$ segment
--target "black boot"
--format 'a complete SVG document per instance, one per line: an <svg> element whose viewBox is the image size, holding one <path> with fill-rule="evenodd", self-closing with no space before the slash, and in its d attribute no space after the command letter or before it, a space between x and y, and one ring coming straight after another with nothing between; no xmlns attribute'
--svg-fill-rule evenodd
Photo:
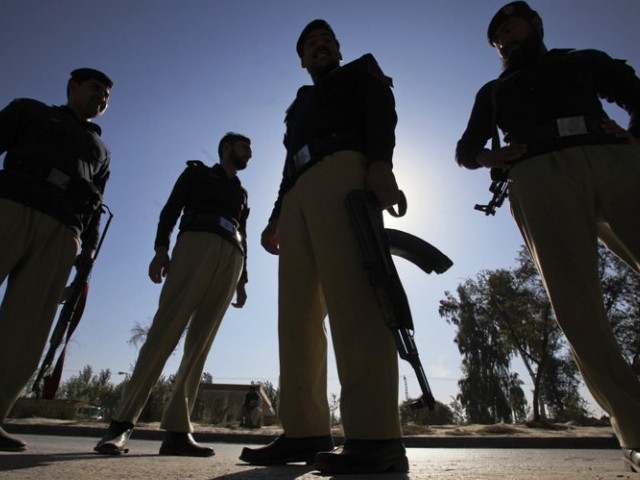
<svg viewBox="0 0 640 480"><path fill-rule="evenodd" d="M205 447L201 446L195 441L190 433L167 431L159 451L159 455L172 456L210 457L214 455L215 453L213 449L209 447Z"/></svg>
<svg viewBox="0 0 640 480"><path fill-rule="evenodd" d="M106 434L97 444L94 448L94 451L98 453L110 455L118 455L129 452L126 446L126 444L133 430L134 426L131 422L120 422L112 420Z"/></svg>
<svg viewBox="0 0 640 480"><path fill-rule="evenodd" d="M244 461L256 465L274 465L291 463L304 462L308 465L312 464L316 455L318 452L329 451L333 449L333 441L331 435L322 436L295 438L289 438L283 434L273 442L266 446L254 449L244 447L239 458Z"/></svg>
<svg viewBox="0 0 640 480"><path fill-rule="evenodd" d="M364 474L397 472L402 473L409 471L409 465L404 446L400 438L390 440L347 440L344 445L332 452L320 452L315 459L314 467L322 473L335 474Z"/></svg>
<svg viewBox="0 0 640 480"><path fill-rule="evenodd" d="M26 442L19 438L6 432L1 426L0 429L0 451L18 452L26 450L27 445Z"/></svg>

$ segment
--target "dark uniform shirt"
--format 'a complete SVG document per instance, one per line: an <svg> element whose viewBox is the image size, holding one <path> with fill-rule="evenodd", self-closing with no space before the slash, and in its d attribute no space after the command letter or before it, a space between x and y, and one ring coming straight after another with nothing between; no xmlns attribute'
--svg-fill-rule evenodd
<svg viewBox="0 0 640 480"><path fill-rule="evenodd" d="M178 218L182 214L179 229L180 233L187 231L202 231L214 233L233 243L244 254L244 265L241 281L247 282L247 264L246 223L249 213L247 193L237 176L229 178L220 164L208 167L199 161L188 161L188 166L178 178L168 199L160 214L155 243L155 247L162 246L169 247L171 234ZM237 230L239 236L233 233L233 229Z"/></svg>
<svg viewBox="0 0 640 480"><path fill-rule="evenodd" d="M395 128L397 121L394 96L390 88L392 80L383 74L374 57L369 53L360 58L338 68L311 86L304 86L299 89L295 100L287 111L284 144L287 151L282 182L271 218L278 218L283 195L294 185L296 178L305 170L295 165L294 156L307 145L311 159L305 166L307 168L325 156L340 150L355 150L364 154L368 162L381 161L392 163L392 156L395 145Z"/></svg>
<svg viewBox="0 0 640 480"><path fill-rule="evenodd" d="M599 131L599 120L607 116L602 107L600 97L614 102L627 111L630 117L628 129L635 136L640 137L640 82L633 69L622 60L613 59L603 52L595 50L574 50L556 49L550 51L533 64L521 69L507 69L499 78L484 85L477 94L468 125L456 147L456 160L462 166L473 169L481 166L474 159L492 136L495 124L504 132L506 143L527 143L527 154L524 158L575 145L626 142ZM550 133L557 119L582 116L587 119L589 134L555 137Z"/></svg>
<svg viewBox="0 0 640 480"><path fill-rule="evenodd" d="M80 121L67 106L48 106L38 101L29 99L16 99L0 112L0 154L7 152L4 161L4 169L0 171L0 198L10 199L51 216L71 228L82 237L83 247L96 248L99 232L99 215L89 215L78 204L69 187L65 188L51 180L51 172L58 172L72 180L71 186L81 181L85 181L102 194L110 174L110 153L100 137L101 128L93 123Z"/></svg>
<svg viewBox="0 0 640 480"><path fill-rule="evenodd" d="M261 397L256 391L252 390L245 395L244 406L248 409L252 409L260 406L261 404Z"/></svg>

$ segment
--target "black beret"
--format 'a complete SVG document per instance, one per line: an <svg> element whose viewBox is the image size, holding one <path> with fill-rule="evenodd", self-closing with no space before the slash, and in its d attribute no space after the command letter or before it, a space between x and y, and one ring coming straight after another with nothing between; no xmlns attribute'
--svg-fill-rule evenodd
<svg viewBox="0 0 640 480"><path fill-rule="evenodd" d="M512 17L519 17L528 20L539 16L537 12L532 9L525 1L514 1L502 7L494 16L489 25L487 34L489 43L493 45L492 40L501 24L503 23Z"/></svg>
<svg viewBox="0 0 640 480"><path fill-rule="evenodd" d="M314 30L320 29L329 31L333 37L339 48L339 43L336 37L334 32L328 23L324 20L320 19L317 19L310 22L303 30L298 39L296 46L296 51L301 59L303 55L303 51L304 43L308 35Z"/></svg>
<svg viewBox="0 0 640 480"><path fill-rule="evenodd" d="M91 79L94 79L104 84L109 88L113 88L113 82L107 75L100 71L94 69L88 68L79 68L71 72L71 79L75 81L80 82Z"/></svg>

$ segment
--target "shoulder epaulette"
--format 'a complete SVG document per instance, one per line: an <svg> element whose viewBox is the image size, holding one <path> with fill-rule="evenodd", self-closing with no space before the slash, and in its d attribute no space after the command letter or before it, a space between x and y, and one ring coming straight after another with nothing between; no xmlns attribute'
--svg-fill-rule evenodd
<svg viewBox="0 0 640 480"><path fill-rule="evenodd" d="M389 86L393 88L393 82L392 78L385 75L374 57L371 53L367 53L360 58L361 61L365 62L367 68L367 72L374 77Z"/></svg>
<svg viewBox="0 0 640 480"><path fill-rule="evenodd" d="M206 166L202 161L198 160L189 160L186 162L189 167L206 167Z"/></svg>
<svg viewBox="0 0 640 480"><path fill-rule="evenodd" d="M285 111L286 115L287 117L289 113L299 100L302 95L309 89L314 87L308 85L304 85L299 88L297 92L296 97L294 100ZM285 123L286 121L286 116L285 118Z"/></svg>

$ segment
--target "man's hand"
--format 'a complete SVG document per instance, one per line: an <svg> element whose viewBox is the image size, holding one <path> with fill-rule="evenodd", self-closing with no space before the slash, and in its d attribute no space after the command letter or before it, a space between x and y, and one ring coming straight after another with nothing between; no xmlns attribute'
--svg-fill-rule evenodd
<svg viewBox="0 0 640 480"><path fill-rule="evenodd" d="M246 302L247 296L245 288L245 284L244 282L240 282L237 286L236 291L236 302L232 303L232 306L236 308L242 308Z"/></svg>
<svg viewBox="0 0 640 480"><path fill-rule="evenodd" d="M402 195L399 189L390 164L386 162L378 161L374 161L368 167L365 180L365 184L366 190L374 193L382 209L385 210L400 202Z"/></svg>
<svg viewBox="0 0 640 480"><path fill-rule="evenodd" d="M163 278L168 274L170 264L170 260L168 252L168 247L157 247L155 255L151 261L149 267L148 274L151 281L157 284L161 283Z"/></svg>
<svg viewBox="0 0 640 480"><path fill-rule="evenodd" d="M278 219L271 219L261 235L261 244L266 251L274 255L279 255L279 242Z"/></svg>
<svg viewBox="0 0 640 480"><path fill-rule="evenodd" d="M618 125L615 121L607 118L603 118L601 122L601 126L604 132L617 138L626 139L631 144L640 144L640 140L635 137L627 130Z"/></svg>
<svg viewBox="0 0 640 480"><path fill-rule="evenodd" d="M94 260L95 253L95 249L91 248L83 248L77 256L75 260L74 265L78 271L84 267L90 267Z"/></svg>
<svg viewBox="0 0 640 480"><path fill-rule="evenodd" d="M484 149L476 155L475 160L480 165L487 168L496 168L506 170L510 169L513 165L513 163L520 159L526 152L526 145L520 144L511 144L496 150Z"/></svg>

